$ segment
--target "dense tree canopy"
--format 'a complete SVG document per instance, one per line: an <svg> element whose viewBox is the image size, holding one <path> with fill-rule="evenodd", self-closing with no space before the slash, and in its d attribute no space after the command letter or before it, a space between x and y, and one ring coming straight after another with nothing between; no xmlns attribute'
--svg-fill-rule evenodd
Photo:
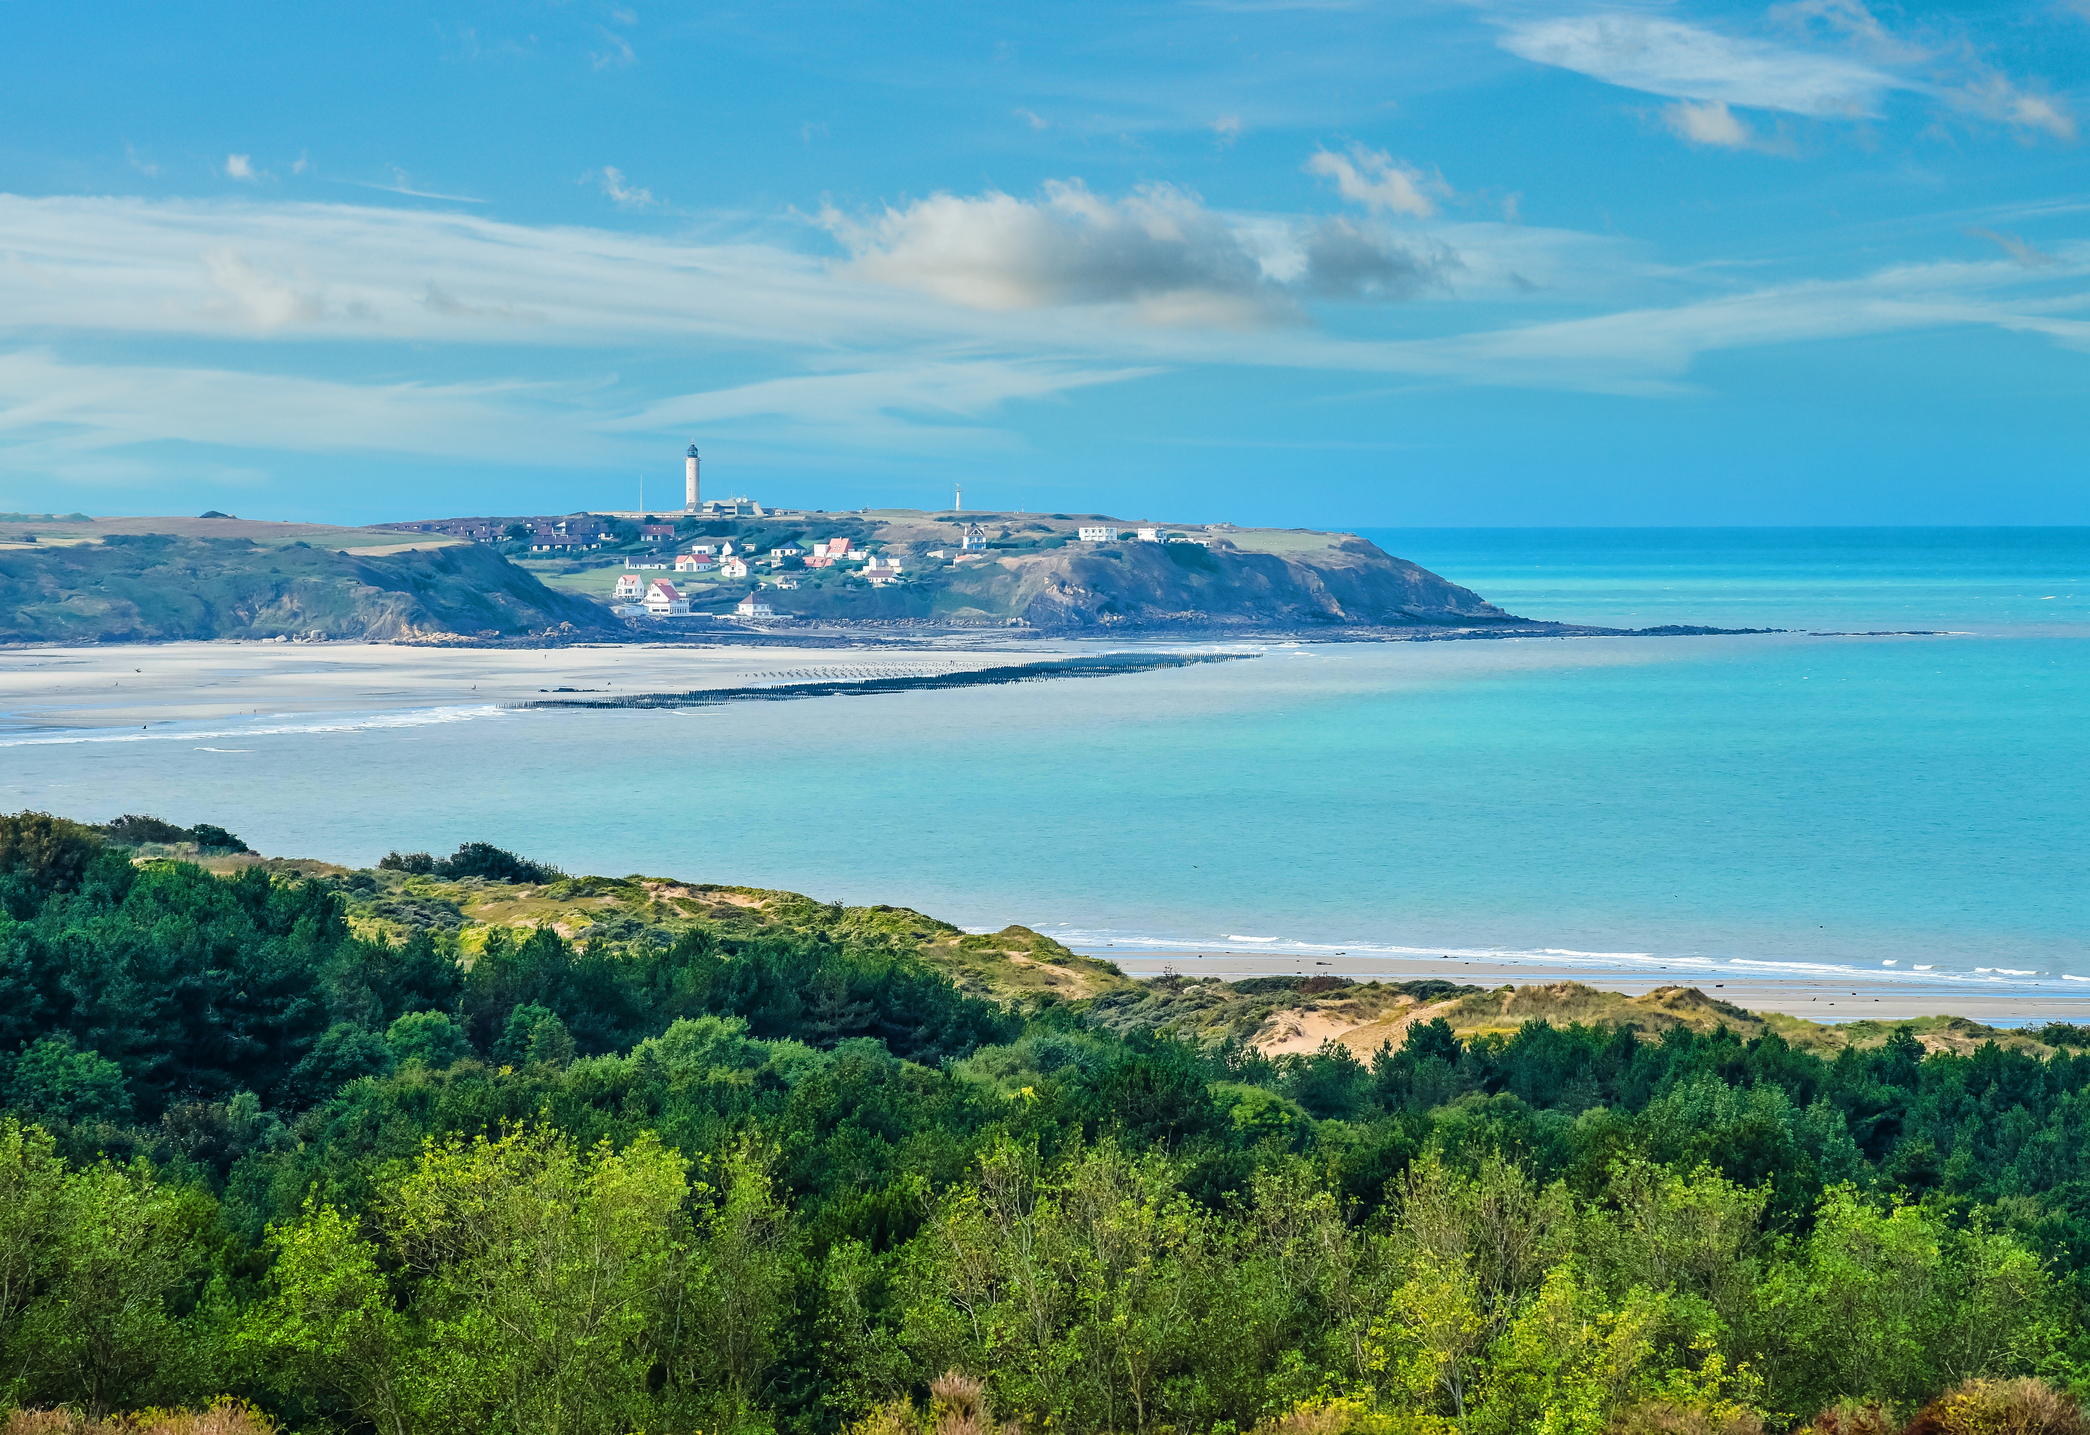
<svg viewBox="0 0 2090 1435"><path fill-rule="evenodd" d="M1464 1042L1443 1022L1412 1026L1400 1048L1284 1057L1102 1029L1072 1004L1014 1012L963 994L888 938L810 929L577 949L550 931L424 932L394 944L353 934L333 883L129 860L80 827L27 816L0 823L0 1267L0 1400L104 1410L243 1394L307 1431L762 1431L901 1435L945 1371L976 1377L997 1415L1037 1432L1222 1432L1288 1420L1298 1432L1787 1428L1842 1400L1877 1400L1903 1415L1959 1383L2037 1374L2065 1387L2090 1383L2084 1312L2090 1257L2090 1055L1928 1054L1909 1033L1828 1060L1768 1038L1545 1026Z"/></svg>

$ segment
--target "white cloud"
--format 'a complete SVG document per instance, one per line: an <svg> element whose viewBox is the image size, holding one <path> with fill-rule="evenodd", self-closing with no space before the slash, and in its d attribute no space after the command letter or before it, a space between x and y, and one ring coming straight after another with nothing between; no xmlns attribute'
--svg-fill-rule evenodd
<svg viewBox="0 0 2090 1435"><path fill-rule="evenodd" d="M1044 131L1050 127L1050 122L1029 109L1019 107L1012 112L1016 116L1025 120L1033 131Z"/></svg>
<svg viewBox="0 0 2090 1435"><path fill-rule="evenodd" d="M597 176L602 193L622 209L637 210L651 207L659 203L648 189L628 185L624 175L617 167L605 166Z"/></svg>
<svg viewBox="0 0 2090 1435"><path fill-rule="evenodd" d="M1210 125L1221 146L1233 144L1244 131L1243 121L1237 114L1226 114L1217 119Z"/></svg>
<svg viewBox="0 0 2090 1435"><path fill-rule="evenodd" d="M1120 201L1097 196L1078 181L1054 182L1033 202L996 192L969 199L943 193L860 221L827 207L820 219L852 253L851 274L877 283L926 292L966 307L994 311L1066 305L1136 305L1148 319L1164 322L1256 323L1276 318L1287 302L1265 279L1260 265L1231 228L1189 192L1167 185L1146 185Z"/></svg>
<svg viewBox="0 0 2090 1435"><path fill-rule="evenodd" d="M1521 22L1508 28L1498 40L1502 47L1528 60L1571 70L1607 83L1676 99L1776 110L1814 117L1876 115L1881 95L1900 83L1885 71L1852 60L1722 34L1691 25L1640 14L1612 13Z"/></svg>
<svg viewBox="0 0 2090 1435"><path fill-rule="evenodd" d="M1664 108L1663 120L1677 136L1696 144L1726 148L1747 148L1753 138L1747 126L1735 116L1726 103L1716 101L1702 102L1681 101Z"/></svg>
<svg viewBox="0 0 2090 1435"><path fill-rule="evenodd" d="M1377 212L1388 212L1418 218L1431 218L1437 211L1429 191L1444 188L1417 169L1383 151L1372 151L1360 144L1352 144L1347 156L1319 150L1306 162L1307 172L1335 180L1342 197Z"/></svg>
<svg viewBox="0 0 2090 1435"><path fill-rule="evenodd" d="M2017 128L2042 132L2064 141L2073 141L2078 133L2075 121L2059 101L2048 95L2023 90L2000 73L1985 70L1971 81L1947 93L1949 98L1963 108Z"/></svg>
<svg viewBox="0 0 2090 1435"><path fill-rule="evenodd" d="M255 181L258 176L252 165L250 156L246 154L229 154L224 165L224 173L231 178L248 181Z"/></svg>
<svg viewBox="0 0 2090 1435"><path fill-rule="evenodd" d="M161 171L158 164L146 161L130 143L126 142L124 148L127 161L135 170L149 177L157 177Z"/></svg>

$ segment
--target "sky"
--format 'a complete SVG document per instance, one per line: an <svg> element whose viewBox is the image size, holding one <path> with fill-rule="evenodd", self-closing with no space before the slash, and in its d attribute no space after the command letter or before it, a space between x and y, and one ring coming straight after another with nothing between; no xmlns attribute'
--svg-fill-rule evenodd
<svg viewBox="0 0 2090 1435"><path fill-rule="evenodd" d="M345 522L617 508L679 502L684 447L701 447L707 493L801 508L966 506L1301 526L2090 524L2090 0L1888 5L1812 0L1763 5L1223 0L657 5L635 0L494 4L0 4L0 511L190 513Z"/></svg>

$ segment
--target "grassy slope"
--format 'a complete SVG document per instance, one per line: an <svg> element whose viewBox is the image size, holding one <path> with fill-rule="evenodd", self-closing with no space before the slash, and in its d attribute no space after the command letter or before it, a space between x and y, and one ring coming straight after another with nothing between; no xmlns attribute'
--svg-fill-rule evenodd
<svg viewBox="0 0 2090 1435"><path fill-rule="evenodd" d="M1238 1038L1272 1052L1313 1050L1334 1039L1366 1059L1383 1042L1401 1043L1409 1023L1444 1017L1462 1037L1512 1032L1526 1021L1614 1026L1629 1022L1651 1035L1681 1026L1706 1034L1723 1025L1748 1038L1775 1032L1796 1047L1831 1056L1845 1046L1877 1046L1898 1026L1909 1025L1930 1049L1966 1052L1989 1040L2044 1056L2050 1049L2026 1034L1949 1016L1825 1025L1785 1015L1752 1013L1688 987L1666 987L1634 998L1570 982L1484 990L1441 981L1350 984L1331 978L1274 978L1230 983L1171 977L1144 983L1127 978L1112 963L1076 954L1045 935L1014 924L993 934L973 934L905 907L827 905L787 891L685 882L660 877L580 878L539 885L452 881L371 871L374 889L349 893L351 922L362 931L399 937L425 924L457 930L467 951L478 949L490 929L547 926L576 942L622 944L655 932L668 938L701 922L735 933L798 929L897 937L969 993L1029 1005L1043 998L1086 1003L1097 1021L1116 1030L1165 1029L1202 1041ZM266 859L266 865L289 876L351 876L350 870L316 862ZM264 858L209 858L204 865L227 872Z"/></svg>
<svg viewBox="0 0 2090 1435"><path fill-rule="evenodd" d="M348 552L299 540L267 545L248 538L116 534L93 542L0 549L0 642L143 641L296 635L319 631L331 638L406 641L455 636L505 636L552 630L603 631L614 622L597 604L552 591L490 550L471 544L394 552Z"/></svg>

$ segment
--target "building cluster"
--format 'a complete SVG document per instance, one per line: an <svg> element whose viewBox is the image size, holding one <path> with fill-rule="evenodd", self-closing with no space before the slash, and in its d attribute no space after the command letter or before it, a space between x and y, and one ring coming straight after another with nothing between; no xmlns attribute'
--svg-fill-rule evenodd
<svg viewBox="0 0 2090 1435"><path fill-rule="evenodd" d="M731 540L695 542L671 559L674 572L733 580L754 579L765 588L796 590L800 582L789 569L824 569L854 564L869 585L882 586L905 581L909 568L901 556L868 552L846 536L814 541L809 552L792 543L771 547L764 553ZM690 599L668 578L649 579L641 575L650 570L667 570L668 561L651 562L631 556L612 593L620 616L679 617L691 613ZM778 614L753 591L735 610L740 616L765 617ZM985 530L972 524L966 543L986 547Z"/></svg>
<svg viewBox="0 0 2090 1435"><path fill-rule="evenodd" d="M1140 526L1135 529L1122 531L1106 526L1082 526L1077 529L1077 539L1084 543L1104 543L1124 540L1128 537L1139 542L1164 543L1185 543L1209 547L1211 541L1208 537L1198 536L1154 526Z"/></svg>

